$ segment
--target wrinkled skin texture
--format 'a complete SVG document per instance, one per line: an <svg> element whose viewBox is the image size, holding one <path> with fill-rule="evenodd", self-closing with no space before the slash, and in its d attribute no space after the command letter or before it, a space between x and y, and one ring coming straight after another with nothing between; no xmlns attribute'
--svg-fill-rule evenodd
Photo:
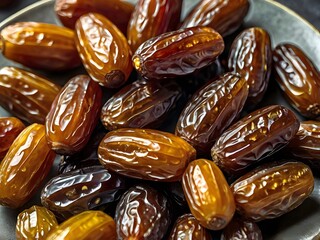
<svg viewBox="0 0 320 240"><path fill-rule="evenodd" d="M25 125L18 119L14 117L0 117L0 161L4 158L11 145L16 138L25 127Z"/></svg>
<svg viewBox="0 0 320 240"><path fill-rule="evenodd" d="M233 42L229 53L228 64L229 71L239 73L246 79L249 86L249 93L246 105L250 106L254 106L261 101L267 89L272 66L272 50L270 36L264 29L256 27L247 29L240 33Z"/></svg>
<svg viewBox="0 0 320 240"><path fill-rule="evenodd" d="M46 240L99 240L117 240L116 231L116 226L114 220L110 216L106 214L101 211L85 211L67 220L60 225L51 232Z"/></svg>
<svg viewBox="0 0 320 240"><path fill-rule="evenodd" d="M222 134L211 149L211 155L214 162L227 173L233 175L239 175L245 168L270 155L285 146L296 134L299 128L299 121L291 110L281 106L275 105L259 109L248 115L231 126Z"/></svg>
<svg viewBox="0 0 320 240"><path fill-rule="evenodd" d="M102 15L95 13L90 13L80 17L76 24L75 30L76 34L75 42L80 56L84 66L91 78L102 86L110 88L118 88L126 82L132 70L131 51L129 46L125 37L115 25Z"/></svg>
<svg viewBox="0 0 320 240"><path fill-rule="evenodd" d="M59 175L53 178L46 184L41 193L41 204L51 210L60 219L67 219L74 215L78 214L87 210L102 209L110 208L110 206L115 207L115 204L120 198L123 193L127 188L125 178L115 173L107 171L103 166L96 165L98 166L94 166L76 170Z"/></svg>
<svg viewBox="0 0 320 240"><path fill-rule="evenodd" d="M78 75L68 81L60 92L56 97L46 118L46 136L50 147L59 154L66 155L71 155L81 150L86 144L88 142L93 131L98 122L100 110L102 103L102 91L99 85L90 79L90 77L85 75Z"/></svg>
<svg viewBox="0 0 320 240"><path fill-rule="evenodd" d="M311 169L305 164L297 162L288 162L273 166L265 165L244 175L234 182L231 187L232 192L233 192L238 212L245 217L254 221L259 221L278 217L298 207L312 192L314 185L314 178Z"/></svg>
<svg viewBox="0 0 320 240"><path fill-rule="evenodd" d="M103 107L101 113L101 121L107 130L112 130L122 128L156 128L161 124L176 106L176 104L182 95L182 91L178 84L174 82L160 81L151 81L139 80L127 86L122 89L108 100Z"/></svg>
<svg viewBox="0 0 320 240"><path fill-rule="evenodd" d="M182 185L191 213L200 223L203 227L213 230L219 230L225 227L233 217L235 210L235 204L233 195L227 182L221 170L211 161L204 159L199 159L191 162L188 166L182 178Z"/></svg>
<svg viewBox="0 0 320 240"><path fill-rule="evenodd" d="M56 96L60 92L61 87L44 78L27 71L14 67L4 67L0 69L0 105L9 112L20 119L29 123L39 123L43 124L47 115Z"/></svg>
<svg viewBox="0 0 320 240"><path fill-rule="evenodd" d="M178 121L176 125L175 134L184 139L196 148L198 154L209 154L211 148L215 141L222 133L234 120L240 113L244 105L248 95L248 86L245 79L233 73L228 73L221 76L217 79L212 80L207 84L196 92L189 101L181 113Z"/></svg>
<svg viewBox="0 0 320 240"><path fill-rule="evenodd" d="M127 35L129 44L133 53L144 42L151 38L163 33L175 30L180 22L180 18L182 7L182 0L139 0L131 17L128 27Z"/></svg>
<svg viewBox="0 0 320 240"><path fill-rule="evenodd" d="M232 33L239 28L243 21L243 20L247 13L249 8L249 4L248 0L202 0L197 4L184 20L182 24L181 28L184 28L198 26L206 26L210 27L214 29L218 32L224 37Z"/></svg>
<svg viewBox="0 0 320 240"><path fill-rule="evenodd" d="M16 236L17 240L45 240L49 233L51 231L57 227L58 223L56 219L54 214L49 210L44 207L34 206L30 208L25 210L19 214L17 218L16 229Z"/></svg>
<svg viewBox="0 0 320 240"><path fill-rule="evenodd" d="M117 206L116 210L115 221L117 224L117 232L118 240L125 239L154 240L162 239L167 232L171 222L171 218L169 210L170 206L168 201L164 195L152 188L147 186L137 186L129 189L123 196Z"/></svg>
<svg viewBox="0 0 320 240"><path fill-rule="evenodd" d="M141 76L147 79L153 79L172 78L189 74L212 63L220 55L224 49L224 42L220 34L210 28L204 27L194 27L192 28L179 30L162 34L156 37L150 39L142 44L135 53L132 58L134 66Z"/></svg>
<svg viewBox="0 0 320 240"><path fill-rule="evenodd" d="M132 178L156 181L167 181L171 182L180 180L183 173L189 162L195 159L196 152L194 148L182 139L170 133L148 129L119 129L108 133L101 142L98 149L98 156L101 163L107 169Z"/></svg>
<svg viewBox="0 0 320 240"><path fill-rule="evenodd" d="M193 214L186 214L181 216L177 219L168 239L169 240L211 240L212 238L208 230L202 226L200 225L199 221L195 219L192 215Z"/></svg>
<svg viewBox="0 0 320 240"><path fill-rule="evenodd" d="M320 113L320 74L309 58L305 54L302 50L295 46L290 44L279 44L273 51L273 64L277 81L284 94L290 103L299 113L308 118L315 119L319 119Z"/></svg>
<svg viewBox="0 0 320 240"><path fill-rule="evenodd" d="M14 141L7 154L0 164L0 204L12 208L19 208L29 200L49 173L56 155L48 146L45 136L45 126L38 124L33 124L24 129Z"/></svg>
<svg viewBox="0 0 320 240"><path fill-rule="evenodd" d="M63 25L72 29L74 28L77 20L83 15L92 12L96 12L102 14L117 26L121 30L123 34L126 34L129 20L134 9L134 6L126 1L122 0L107 0L109 1L101 0L89 0L91 1L83 0L55 0L55 12Z"/></svg>
<svg viewBox="0 0 320 240"><path fill-rule="evenodd" d="M47 23L27 22L20 22L8 26L1 30L0 36L1 34L2 41L0 44L0 48L4 57L28 67L44 70L55 71L61 71L71 69L80 66L81 62L74 42L74 32L67 28Z"/></svg>

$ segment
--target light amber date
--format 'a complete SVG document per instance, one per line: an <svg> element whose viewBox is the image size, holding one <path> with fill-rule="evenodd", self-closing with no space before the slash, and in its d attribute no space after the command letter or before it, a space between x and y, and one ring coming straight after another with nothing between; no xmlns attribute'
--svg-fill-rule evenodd
<svg viewBox="0 0 320 240"><path fill-rule="evenodd" d="M52 103L61 88L61 87L44 78L27 71L13 67L4 67L0 69L0 105L13 115L29 123L45 123L45 118L49 111Z"/></svg>
<svg viewBox="0 0 320 240"><path fill-rule="evenodd" d="M194 147L195 147L198 153L206 155L210 153L210 149L216 140L227 127L231 124L241 111L244 105L248 95L248 86L245 79L239 75L231 73L224 74L217 79L212 80L206 85L196 92L189 101L182 112L176 125L175 134L186 140L188 142Z"/></svg>
<svg viewBox="0 0 320 240"><path fill-rule="evenodd" d="M180 180L183 173L189 162L194 159L196 153L194 148L182 139L172 134L155 130L147 129L120 129L108 133L101 142L98 149L98 156L101 163L103 165L108 169L129 177L157 181L175 181Z"/></svg>
<svg viewBox="0 0 320 240"><path fill-rule="evenodd" d="M0 117L0 161L3 159L9 149L11 145L15 139L25 127L25 125L18 119L14 117Z"/></svg>
<svg viewBox="0 0 320 240"><path fill-rule="evenodd" d="M292 210L300 205L312 192L314 185L314 178L311 169L305 164L297 162L288 162L273 166L265 165L244 175L234 182L231 187L235 200L238 211L247 218L255 221L259 221L278 217Z"/></svg>
<svg viewBox="0 0 320 240"><path fill-rule="evenodd" d="M0 165L0 204L6 206L13 208L18 208L28 201L48 174L55 158L55 153L49 149L45 136L45 126L38 124L33 124L24 129L15 140Z"/></svg>
<svg viewBox="0 0 320 240"><path fill-rule="evenodd" d="M182 182L183 189L191 212L195 218L199 221L201 225L209 229L214 230L223 229L231 220L235 211L235 201L229 186L221 170L211 161L204 159L198 159L190 163L183 175Z"/></svg>
<svg viewBox="0 0 320 240"><path fill-rule="evenodd" d="M57 96L52 104L51 109L46 118L46 136L50 147L56 152L63 155L71 155L81 150L89 140L92 133L98 121L102 100L102 91L99 85L93 81L92 81L90 77L86 75L79 75L69 80Z"/></svg>
<svg viewBox="0 0 320 240"><path fill-rule="evenodd" d="M221 54L224 49L224 43L223 39L219 33L212 29L207 27L192 27L194 28L183 29L162 34L156 37L152 38L145 42L138 48L133 57L133 62L136 69L144 78L151 79L173 78L174 77L186 75L192 73L196 70L204 67L213 62Z"/></svg>
<svg viewBox="0 0 320 240"><path fill-rule="evenodd" d="M255 163L263 158L268 156L282 148L295 136L299 128L299 121L291 110L281 106L275 105L259 109L248 115L227 129L219 138L211 149L211 155L214 162L227 173L232 175L237 175L250 165Z"/></svg>
<svg viewBox="0 0 320 240"><path fill-rule="evenodd" d="M60 225L52 231L46 239L47 240L92 240L117 240L116 231L116 226L114 220L110 216L106 214L101 211L86 211L67 220Z"/></svg>
<svg viewBox="0 0 320 240"><path fill-rule="evenodd" d="M132 70L131 51L129 46L125 37L115 25L102 15L95 13L89 13L80 17L76 24L76 36L75 40L77 48L85 68L94 81L98 82L101 85L110 88L118 88L126 82Z"/></svg>
<svg viewBox="0 0 320 240"><path fill-rule="evenodd" d="M60 71L74 68L80 66L81 62L74 42L74 32L67 28L47 23L27 22L20 22L8 26L1 30L1 39L0 48L2 51L3 56L11 60L31 68L53 71Z"/></svg>
<svg viewBox="0 0 320 240"><path fill-rule="evenodd" d="M17 218L16 229L16 236L17 240L45 240L49 233L59 225L53 213L49 210L44 207L33 206L30 208L25 210L19 214Z"/></svg>

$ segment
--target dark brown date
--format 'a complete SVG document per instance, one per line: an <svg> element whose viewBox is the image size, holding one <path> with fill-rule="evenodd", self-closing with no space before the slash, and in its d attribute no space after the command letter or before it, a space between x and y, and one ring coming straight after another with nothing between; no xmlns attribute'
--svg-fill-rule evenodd
<svg viewBox="0 0 320 240"><path fill-rule="evenodd" d="M221 76L217 79L212 80L206 85L197 91L189 101L180 116L174 133L184 139L197 149L198 154L208 154L215 141L227 127L231 124L241 111L248 96L248 86L245 79L236 74L228 73Z"/></svg>
<svg viewBox="0 0 320 240"><path fill-rule="evenodd" d="M123 196L118 204L116 209L115 220L117 224L117 234L119 240L123 239L156 240L162 239L167 232L171 222L170 209L169 203L166 197L159 192L152 188L147 186L137 186L129 189Z"/></svg>
<svg viewBox="0 0 320 240"><path fill-rule="evenodd" d="M101 121L107 130L112 130L126 127L135 128L156 128L165 120L168 115L176 106L176 104L182 95L182 91L178 84L174 82L162 81L150 81L140 80L142 81L137 81L125 87L109 99L102 108L101 115Z"/></svg>
<svg viewBox="0 0 320 240"><path fill-rule="evenodd" d="M224 41L220 34L208 27L192 27L194 28L183 29L162 34L156 37L150 39L144 43L138 48L133 57L133 62L136 69L144 78L151 79L173 78L174 77L186 75L191 73L210 64L221 54L224 49Z"/></svg>
<svg viewBox="0 0 320 240"><path fill-rule="evenodd" d="M273 50L273 64L278 84L289 101L294 108L305 117L313 119L320 119L320 74L309 58L305 54L301 49L291 44L280 44Z"/></svg>
<svg viewBox="0 0 320 240"><path fill-rule="evenodd" d="M239 34L233 42L229 53L228 64L229 71L235 72L241 74L246 79L249 86L249 93L246 105L249 107L253 107L261 101L267 89L272 66L272 53L271 42L269 34L263 28L253 27L245 30Z"/></svg>
<svg viewBox="0 0 320 240"><path fill-rule="evenodd" d="M268 156L285 146L294 136L297 132L299 128L299 121L291 110L281 106L274 105L259 109L248 115L227 129L219 138L211 149L211 155L214 162L227 173L233 175L237 175L250 165L255 163L263 158Z"/></svg>

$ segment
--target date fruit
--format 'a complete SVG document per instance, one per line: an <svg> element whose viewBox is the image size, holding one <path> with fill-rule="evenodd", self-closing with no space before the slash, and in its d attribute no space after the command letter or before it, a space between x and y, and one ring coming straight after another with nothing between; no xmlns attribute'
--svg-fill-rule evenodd
<svg viewBox="0 0 320 240"><path fill-rule="evenodd" d="M49 233L59 225L56 219L54 214L49 210L44 207L36 206L35 205L30 208L25 210L19 214L17 218L16 229L16 240L45 240Z"/></svg>
<svg viewBox="0 0 320 240"><path fill-rule="evenodd" d="M107 130L113 130L127 127L130 128L156 128L161 124L176 106L176 104L182 95L182 91L178 84L174 82L162 81L151 81L139 80L141 81L136 81L122 89L108 100L103 107L101 113L101 121Z"/></svg>
<svg viewBox="0 0 320 240"><path fill-rule="evenodd" d="M44 70L55 71L61 71L71 69L80 66L81 62L74 42L74 32L67 28L47 23L27 22L19 22L8 26L1 30L0 34L1 36L0 48L4 57L28 67Z"/></svg>
<svg viewBox="0 0 320 240"><path fill-rule="evenodd" d="M103 16L97 13L90 13L82 16L77 21L75 30L76 34L75 42L82 61L86 70L93 80L97 82L101 85L110 88L118 88L126 82L132 70L131 51L126 38L115 25Z"/></svg>
<svg viewBox="0 0 320 240"><path fill-rule="evenodd" d="M6 206L13 208L21 207L24 204L30 199L48 174L53 164L54 159L56 155L48 146L45 136L45 126L38 124L33 124L24 129L15 140L0 165L0 204Z"/></svg>
<svg viewBox="0 0 320 240"><path fill-rule="evenodd" d="M99 119L99 115L102 102L102 91L99 85L93 81L92 81L90 77L86 75L78 75L68 81L60 92L56 97L46 118L46 135L50 148L61 155L71 155L81 150L89 140L92 133Z"/></svg>
<svg viewBox="0 0 320 240"><path fill-rule="evenodd" d="M225 172L232 175L237 175L250 165L255 163L263 158L268 156L282 148L295 136L299 128L299 121L291 110L278 105L274 105L259 109L248 115L234 124L225 131L215 143L211 150L211 155L214 162Z"/></svg>
<svg viewBox="0 0 320 240"><path fill-rule="evenodd" d="M171 32L165 33L150 39L142 44L135 53L132 59L136 69L145 79L155 79L172 78L189 74L212 63L221 54L224 49L224 43L223 39L219 33L212 29L207 27L192 27L194 28L183 29Z"/></svg>
<svg viewBox="0 0 320 240"><path fill-rule="evenodd" d="M280 44L273 50L273 64L277 82L290 103L299 113L308 118L315 119L320 119L320 74L309 58L305 54L301 49L291 44Z"/></svg>
<svg viewBox="0 0 320 240"><path fill-rule="evenodd" d="M273 166L265 165L244 175L234 182L231 187L235 200L238 212L242 214L245 217L254 221L259 221L278 217L292 210L300 205L312 192L314 185L314 178L311 169L305 164L297 162L288 162Z"/></svg>
<svg viewBox="0 0 320 240"><path fill-rule="evenodd" d="M117 206L115 218L118 240L126 239L153 240L158 240L163 238L167 232L171 222L170 209L169 203L166 197L159 192L152 188L147 186L136 186L129 189L123 196Z"/></svg>
<svg viewBox="0 0 320 240"><path fill-rule="evenodd" d="M148 129L119 129L108 133L101 142L98 149L98 156L101 163L107 169L132 178L156 181L166 181L170 182L180 180L183 173L189 162L195 159L196 153L195 149L182 139L170 133Z"/></svg>
<svg viewBox="0 0 320 240"><path fill-rule="evenodd" d="M54 99L59 92L61 87L44 78L27 71L14 67L4 67L0 69L0 105L9 112L20 119L29 123L39 123L43 124Z"/></svg>
<svg viewBox="0 0 320 240"><path fill-rule="evenodd" d="M190 210L193 215L200 223L203 227L213 230L219 230L224 228L229 223L233 216L235 211L235 201L229 186L221 170L211 161L204 159L199 159L191 162L188 166L182 178L182 185Z"/></svg>
<svg viewBox="0 0 320 240"><path fill-rule="evenodd" d="M51 232L46 240L90 240L88 239L97 240L117 240L116 231L116 226L114 220L110 216L106 214L101 211L85 211L67 220L60 225Z"/></svg>
<svg viewBox="0 0 320 240"><path fill-rule="evenodd" d="M248 95L248 86L246 80L237 74L231 73L226 73L217 79L213 79L203 87L198 90L189 101L181 113L175 129L175 134L190 143L196 149L198 154L209 154L211 148L215 141L227 127L231 124L241 111L244 105Z"/></svg>

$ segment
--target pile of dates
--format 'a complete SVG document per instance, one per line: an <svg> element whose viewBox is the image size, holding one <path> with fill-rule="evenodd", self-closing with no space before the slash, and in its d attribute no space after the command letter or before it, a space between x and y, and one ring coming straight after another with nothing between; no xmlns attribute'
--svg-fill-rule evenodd
<svg viewBox="0 0 320 240"><path fill-rule="evenodd" d="M200 0L181 22L182 0L139 0L136 5L120 0L55 0L55 11L64 27L46 23L32 22L18 22L1 29L1 49L4 57L29 69L7 66L0 68L0 105L13 116L0 118L0 204L10 208L22 208L40 189L42 206L34 206L21 212L16 219L16 239L107 239L156 240L211 239L215 236L222 239L262 239L262 234L256 222L281 216L301 205L313 191L314 179L311 168L320 169L320 87L320 73L300 47L285 43L272 48L269 33L262 28L256 27L238 31L250 7L248 0ZM262 105L268 89L271 72L288 102L296 111L277 105ZM61 75L74 68L87 74L74 75L62 87L44 76ZM53 178L47 179L55 162L58 167ZM230 49L224 47L231 38L232 42ZM301 116L309 121L300 122Z"/></svg>

